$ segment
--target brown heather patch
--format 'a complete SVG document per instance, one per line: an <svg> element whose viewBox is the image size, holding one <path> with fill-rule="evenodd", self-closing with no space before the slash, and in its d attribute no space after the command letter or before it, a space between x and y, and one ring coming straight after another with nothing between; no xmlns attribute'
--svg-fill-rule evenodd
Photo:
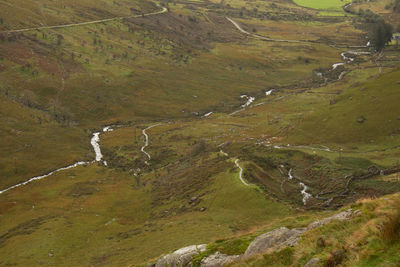
<svg viewBox="0 0 400 267"><path fill-rule="evenodd" d="M40 69L41 69L47 73L59 76L62 76L62 72L59 66L56 61L50 58L45 57L41 56L40 58L39 56L39 63Z"/></svg>
<svg viewBox="0 0 400 267"><path fill-rule="evenodd" d="M380 230L380 233L383 240L390 243L392 242L399 241L400 239L400 200L396 200L394 203L394 212L390 214L387 215L387 217Z"/></svg>
<svg viewBox="0 0 400 267"><path fill-rule="evenodd" d="M0 42L0 56L5 58L18 64L25 64L29 58L30 59L32 57L32 53L28 47L22 44L16 43L18 42L14 42L10 45L6 43L2 44Z"/></svg>

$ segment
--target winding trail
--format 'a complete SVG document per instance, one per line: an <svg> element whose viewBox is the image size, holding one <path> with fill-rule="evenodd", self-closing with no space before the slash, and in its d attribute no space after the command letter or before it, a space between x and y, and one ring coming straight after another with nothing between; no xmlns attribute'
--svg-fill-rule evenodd
<svg viewBox="0 0 400 267"><path fill-rule="evenodd" d="M12 189L31 183L31 182L43 179L59 172L77 167L83 165L91 164L95 162L99 162L102 160L103 156L101 152L100 145L99 146L100 136L100 132L94 132L90 142L94 150L95 154L95 159L92 161L80 161L64 167L55 170L43 175L33 177L23 182L16 184L5 189L0 191L0 195ZM103 132L109 132L114 130L109 126L103 128ZM107 166L107 162L103 161L103 165Z"/></svg>
<svg viewBox="0 0 400 267"><path fill-rule="evenodd" d="M314 42L306 41L293 40L279 39L269 38L264 36L252 33L249 32L243 29L237 22L232 19L228 17L225 18L232 23L239 31L250 36L257 37L255 38L261 39L267 41L279 42L296 43L312 43Z"/></svg>
<svg viewBox="0 0 400 267"><path fill-rule="evenodd" d="M151 160L151 157L149 153L145 151L145 149L149 144L149 137L147 133L146 134L146 130L150 129L157 126L161 125L161 123L157 123L159 124L155 124L148 127L142 130L142 134L144 135L145 139L145 144L141 147L141 151L148 157L148 160ZM148 161L146 159L145 163L148 165Z"/></svg>
<svg viewBox="0 0 400 267"><path fill-rule="evenodd" d="M239 164L239 159L235 159L234 164L235 162L236 167L239 168L239 178L242 183L246 186L250 186L250 184L249 184L244 180L243 175L243 169ZM229 157L228 153L224 152L221 148L220 153L224 156Z"/></svg>
<svg viewBox="0 0 400 267"><path fill-rule="evenodd" d="M306 149L322 151L333 153L340 153L357 154L370 153L379 152L383 152L398 149L400 149L400 145L398 145L381 149L374 149L361 151L341 150L343 149L335 150L323 145L319 145L322 147L318 147L303 145L292 145L294 146L287 144L289 145L265 145L272 147L276 149L294 149L292 148L299 149Z"/></svg>
<svg viewBox="0 0 400 267"><path fill-rule="evenodd" d="M226 19L232 23L239 31L245 34L262 40L274 42L300 43L309 43L314 44L318 42L306 41L295 40L277 39L271 38L256 34L247 31L242 28L237 22L230 18L226 17ZM336 63L335 62L332 66L332 70L334 70L339 66L345 65L350 62L354 61L354 58L348 57L347 58L345 54L361 55L370 54L372 54L370 52L354 51L346 51L341 53L342 58L343 56L344 62ZM347 46L347 48L368 48L370 44L369 40L366 46ZM338 81L342 79L344 77L345 73L346 72L341 72L338 77Z"/></svg>
<svg viewBox="0 0 400 267"><path fill-rule="evenodd" d="M50 29L54 29L71 27L82 26L86 25L102 23L116 20L120 20L132 18L137 18L145 16L150 16L164 13L168 11L167 8L163 7L160 11L153 12L141 15L137 15L121 17L117 17L106 19L96 20L85 22L78 23L64 24L62 25L44 26L27 28L21 29L4 31L0 31L0 33L16 33L30 31L35 30Z"/></svg>
<svg viewBox="0 0 400 267"><path fill-rule="evenodd" d="M239 159L236 159L235 161L235 165L239 168L240 172L239 170L239 177L242 183L246 186L250 186L243 178L243 170L242 168L239 164Z"/></svg>

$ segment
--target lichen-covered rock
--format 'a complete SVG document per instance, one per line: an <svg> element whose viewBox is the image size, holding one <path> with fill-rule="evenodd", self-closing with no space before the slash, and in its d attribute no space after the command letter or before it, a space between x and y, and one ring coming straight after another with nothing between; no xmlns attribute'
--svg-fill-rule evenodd
<svg viewBox="0 0 400 267"><path fill-rule="evenodd" d="M320 266L320 259L318 258L313 258L305 264L304 267L315 267Z"/></svg>
<svg viewBox="0 0 400 267"><path fill-rule="evenodd" d="M232 256L223 254L217 252L203 259L201 262L201 267L217 267L222 266L243 258L248 258L254 255L268 253L287 247L297 245L300 235L306 231L317 228L336 220L341 221L348 220L360 213L360 210L353 211L350 209L334 215L330 217L315 221L311 223L305 228L301 228L289 229L285 227L281 227L256 237L251 243L243 255L236 255ZM172 267L178 267L190 265L194 255L200 254L206 250L206 245L195 245L182 248L170 254L164 256L159 259L156 264L151 266L158 267L163 267L167 266ZM317 258L313 258L304 266L311 267L320 265L320 260Z"/></svg>
<svg viewBox="0 0 400 267"><path fill-rule="evenodd" d="M245 258L258 254L266 252L273 248L276 249L296 245L298 241L298 236L303 233L307 229L303 228L289 229L285 227L281 227L276 229L259 236L250 244L244 255Z"/></svg>
<svg viewBox="0 0 400 267"><path fill-rule="evenodd" d="M240 255L228 255L222 254L219 252L217 252L201 260L201 267L220 267L225 265L231 263L240 258Z"/></svg>
<svg viewBox="0 0 400 267"><path fill-rule="evenodd" d="M194 256L203 252L207 249L205 244L200 244L202 245L194 245L182 248L177 250L170 254L168 254L160 258L155 265L155 267L166 267L164 266L173 267L182 267L187 265L192 261L193 257Z"/></svg>
<svg viewBox="0 0 400 267"><path fill-rule="evenodd" d="M337 220L342 221L347 220L351 218L356 214L359 212L357 211L353 211L350 209L345 211L344 211L334 215L330 217L315 221L308 225L307 230L309 230L317 228L329 223L334 220Z"/></svg>

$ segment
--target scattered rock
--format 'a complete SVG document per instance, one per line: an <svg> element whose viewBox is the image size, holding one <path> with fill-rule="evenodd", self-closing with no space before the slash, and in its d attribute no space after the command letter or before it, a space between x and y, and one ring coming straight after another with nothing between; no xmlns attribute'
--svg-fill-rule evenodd
<svg viewBox="0 0 400 267"><path fill-rule="evenodd" d="M164 266L173 267L180 267L187 266L192 260L194 255L200 254L200 253L206 251L206 247L205 243L200 245L194 245L182 248L177 250L170 254L168 254L160 258L155 265L155 267L166 267Z"/></svg>
<svg viewBox="0 0 400 267"><path fill-rule="evenodd" d="M203 212L207 209L205 207L201 207L200 210L202 212Z"/></svg>
<svg viewBox="0 0 400 267"><path fill-rule="evenodd" d="M320 265L320 259L318 258L313 258L305 264L304 267L316 267Z"/></svg>
<svg viewBox="0 0 400 267"><path fill-rule="evenodd" d="M332 105L336 104L336 101L334 100L330 100L330 105Z"/></svg>
<svg viewBox="0 0 400 267"><path fill-rule="evenodd" d="M220 267L226 264L232 263L240 258L240 255L229 255L221 254L221 253L217 251L217 252L203 259L202 260L200 266L203 267Z"/></svg>
<svg viewBox="0 0 400 267"><path fill-rule="evenodd" d="M298 236L303 233L307 229L303 228L289 229L285 227L281 227L271 231L259 236L255 238L253 242L251 242L244 255L245 258L252 256L257 254L264 253L273 248L276 249L288 246L293 246L297 244L298 240Z"/></svg>
<svg viewBox="0 0 400 267"><path fill-rule="evenodd" d="M334 220L337 220L342 221L347 220L353 217L358 211L353 212L350 208L349 210L341 212L330 217L315 221L308 225L309 226L305 229L308 230L309 230L317 228L329 223Z"/></svg>
<svg viewBox="0 0 400 267"><path fill-rule="evenodd" d="M353 212L353 216L357 216L363 213L362 212L361 210L357 210Z"/></svg>
<svg viewBox="0 0 400 267"><path fill-rule="evenodd" d="M285 227L281 227L256 237L250 244L246 251L243 255L227 255L217 252L203 259L201 262L201 267L219 267L233 262L241 258L247 258L257 254L263 254L290 246L295 246L299 240L299 236L306 231L317 228L336 220L341 221L348 220L360 213L360 210L353 211L350 209L334 215L330 217L315 221L311 223L305 228L301 228L289 229ZM148 267L166 267L164 266L174 267L189 266L194 256L206 251L206 245L202 244L203 245L194 245L182 248L170 254L164 256L159 259L156 264L146 266ZM336 251L330 254L332 263L338 264L345 257L346 251ZM312 258L305 266L306 267L321 266L320 259L316 258ZM324 239L320 237L317 241L317 245L321 247L325 247L326 243Z"/></svg>
<svg viewBox="0 0 400 267"><path fill-rule="evenodd" d="M358 118L357 121L358 123L362 123L367 119L363 116L362 116Z"/></svg>
<svg viewBox="0 0 400 267"><path fill-rule="evenodd" d="M196 201L197 199L197 197L193 197L188 201L190 204Z"/></svg>

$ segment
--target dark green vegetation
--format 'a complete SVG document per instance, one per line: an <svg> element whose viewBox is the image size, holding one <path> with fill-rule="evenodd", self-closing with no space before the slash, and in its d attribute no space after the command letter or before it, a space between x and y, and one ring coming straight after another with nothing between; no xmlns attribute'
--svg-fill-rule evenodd
<svg viewBox="0 0 400 267"><path fill-rule="evenodd" d="M400 84L399 47L387 46L379 55L365 46L367 39L366 18L359 15L358 7L367 3L354 4L352 17L337 9L343 2L324 3L320 11L285 1L190 1L161 2L160 6L148 1L68 1L64 3L49 1L0 2L0 31L0 190L77 161L90 161L95 157L90 142L93 132L107 125L118 125L114 131L100 134L100 146L108 165L94 163L63 171L0 195L0 265L116 265L141 264L164 253L190 244L211 243L210 250L230 254L242 253L257 234L282 225L300 227L327 213L324 209L335 209L360 199L398 192L400 188L399 180L379 177L381 169L386 174L397 171L399 163L400 114L398 109ZM296 250L288 249L277 254L264 257L262 263L286 265L298 262L305 263L311 253L300 259ZM85 22L118 17L118 19L98 23L67 27L35 29L21 32L7 32L14 29ZM144 143L142 129L160 122L161 124L148 130L150 161L141 149ZM225 16L237 22L244 30L281 41L267 41L241 33ZM239 179L236 158L244 171L243 176L252 186L245 186ZM257 97L252 105L242 110L245 95ZM311 197L304 203L300 182L305 184ZM147 16L143 15L161 10L161 6L168 6L168 12ZM339 248L336 242L332 249L315 252L326 255ZM380 14L380 4L376 4L378 13L388 22L392 22L390 15ZM332 64L344 61L342 51L349 60L333 69ZM382 254L377 253L376 260L382 260ZM361 219L354 229L367 219Z"/></svg>

